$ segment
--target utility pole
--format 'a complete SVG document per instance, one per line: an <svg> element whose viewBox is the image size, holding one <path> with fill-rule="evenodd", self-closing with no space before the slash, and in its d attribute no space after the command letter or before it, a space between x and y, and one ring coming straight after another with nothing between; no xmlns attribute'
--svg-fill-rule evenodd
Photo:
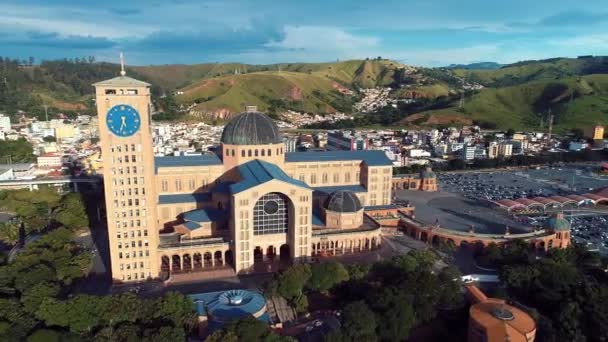
<svg viewBox="0 0 608 342"><path fill-rule="evenodd" d="M48 125L48 105L44 104L46 105L43 105L45 112L45 120L47 123L47 127ZM49 128L48 126L47 128Z"/></svg>
<svg viewBox="0 0 608 342"><path fill-rule="evenodd" d="M549 117L549 132L548 137L550 141L552 137L552 130L553 126L554 116L552 113L551 109L550 107L548 111Z"/></svg>
<svg viewBox="0 0 608 342"><path fill-rule="evenodd" d="M465 79L463 76L462 81L462 90L459 104L459 108L463 108L465 99Z"/></svg>

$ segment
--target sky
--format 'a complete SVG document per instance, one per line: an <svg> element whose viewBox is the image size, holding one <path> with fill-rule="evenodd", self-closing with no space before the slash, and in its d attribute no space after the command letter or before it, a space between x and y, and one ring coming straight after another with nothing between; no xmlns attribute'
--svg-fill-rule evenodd
<svg viewBox="0 0 608 342"><path fill-rule="evenodd" d="M381 56L407 64L421 66L442 66L454 63L470 63L484 61L510 63L523 60L584 55L608 55L608 6L605 0L568 1L556 0L373 0L256 0L252 1L238 0L104 0L0 0L0 55L15 58L33 57L37 60L93 56L98 60L117 62L120 50L124 52L126 63L131 65L236 62L255 64L298 62L320 62Z"/></svg>

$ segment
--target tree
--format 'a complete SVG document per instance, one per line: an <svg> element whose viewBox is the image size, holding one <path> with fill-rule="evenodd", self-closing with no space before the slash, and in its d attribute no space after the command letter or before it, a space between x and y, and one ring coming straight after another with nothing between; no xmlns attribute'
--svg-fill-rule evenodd
<svg viewBox="0 0 608 342"><path fill-rule="evenodd" d="M356 301L345 306L342 315L342 325L344 334L355 341L371 341L376 340L375 332L377 325L374 313L372 312L364 301Z"/></svg>
<svg viewBox="0 0 608 342"><path fill-rule="evenodd" d="M197 319L194 309L194 306L191 300L180 293L172 291L164 295L163 298L157 301L155 313L155 318L160 318L169 319L173 324L176 327L184 328L189 331L191 329L196 325Z"/></svg>
<svg viewBox="0 0 608 342"><path fill-rule="evenodd" d="M24 138L20 138L17 140L0 140L0 160L5 162L10 159L14 163L23 163L32 162L36 159L33 154L33 148L31 144Z"/></svg>
<svg viewBox="0 0 608 342"><path fill-rule="evenodd" d="M349 279L349 274L345 267L340 262L325 262L311 265L311 275L307 285L311 290L322 292L326 292L337 284L338 284Z"/></svg>
<svg viewBox="0 0 608 342"><path fill-rule="evenodd" d="M506 136L511 137L513 137L514 133L515 135L515 130L513 128L509 128L506 132Z"/></svg>
<svg viewBox="0 0 608 342"><path fill-rule="evenodd" d="M76 193L70 193L62 197L60 207L56 209L55 218L57 221L67 228L74 229L85 227L89 224L88 218L85 207L80 195Z"/></svg>
<svg viewBox="0 0 608 342"><path fill-rule="evenodd" d="M403 341L408 339L411 330L414 326L416 322L414 311L412 306L407 300L401 300L396 302L385 312L378 317L378 334L382 341Z"/></svg>
<svg viewBox="0 0 608 342"><path fill-rule="evenodd" d="M19 233L20 225L15 221L10 221L6 222L0 222L0 240L6 243L11 245L15 243L19 240Z"/></svg>
<svg viewBox="0 0 608 342"><path fill-rule="evenodd" d="M53 136L45 136L44 138L43 136L43 141L46 142L56 142L56 138Z"/></svg>
<svg viewBox="0 0 608 342"><path fill-rule="evenodd" d="M295 299L301 296L305 284L311 276L310 264L296 264L278 275L277 282L277 290L278 294L289 300Z"/></svg>
<svg viewBox="0 0 608 342"><path fill-rule="evenodd" d="M25 310L34 315L38 310L42 302L47 298L54 298L59 294L60 288L56 283L48 282L42 282L34 285L30 288L26 289L22 294L20 299L22 303Z"/></svg>

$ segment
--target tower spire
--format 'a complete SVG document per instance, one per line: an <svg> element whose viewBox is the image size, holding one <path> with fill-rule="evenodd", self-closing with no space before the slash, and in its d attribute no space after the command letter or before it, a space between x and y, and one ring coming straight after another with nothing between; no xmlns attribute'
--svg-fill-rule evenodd
<svg viewBox="0 0 608 342"><path fill-rule="evenodd" d="M124 57L122 52L120 52L120 60L121 68L120 75L125 77L126 73L124 66Z"/></svg>

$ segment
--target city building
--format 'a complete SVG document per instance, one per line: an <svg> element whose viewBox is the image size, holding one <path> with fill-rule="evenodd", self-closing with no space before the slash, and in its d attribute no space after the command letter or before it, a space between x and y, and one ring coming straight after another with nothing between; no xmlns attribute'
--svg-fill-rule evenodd
<svg viewBox="0 0 608 342"><path fill-rule="evenodd" d="M604 126L599 125L595 125L597 126L590 127L586 129L584 133L587 138L594 140L602 140L604 137Z"/></svg>
<svg viewBox="0 0 608 342"><path fill-rule="evenodd" d="M60 155L56 153L46 153L37 157L37 164L39 168L47 169L52 168L58 168L62 166L62 160L61 155Z"/></svg>
<svg viewBox="0 0 608 342"><path fill-rule="evenodd" d="M469 161L475 159L477 148L477 146L473 145L466 145L461 148L463 149L458 150L458 155L459 159L466 161Z"/></svg>
<svg viewBox="0 0 608 342"><path fill-rule="evenodd" d="M4 167L0 167L0 181L6 181L15 179L14 173L12 168L10 167L2 166Z"/></svg>
<svg viewBox="0 0 608 342"><path fill-rule="evenodd" d="M391 204L392 163L383 151L287 152L274 120L252 108L234 117L224 128L218 153L189 156L154 157L150 121L150 85L126 76L122 71L121 76L94 84L99 122L99 136L104 167L104 182L112 277L114 281L127 282L170 277L177 273L207 270L216 267L230 268L238 274L253 271L254 262L265 259L286 258L296 262L309 260L312 256L323 253L352 253L378 247L381 241L379 225L365 214L366 209ZM339 198L348 198L350 202L340 202Z"/></svg>
<svg viewBox="0 0 608 342"><path fill-rule="evenodd" d="M426 191L433 192L438 190L437 179L436 175L429 166L422 171L421 171L419 176L413 175L400 175L393 177L392 184L392 188L395 190L399 189L408 190L413 190Z"/></svg>
<svg viewBox="0 0 608 342"><path fill-rule="evenodd" d="M569 144L568 149L571 151L580 151L587 148L588 147L588 143L586 142L580 141L571 141Z"/></svg>
<svg viewBox="0 0 608 342"><path fill-rule="evenodd" d="M513 144L505 142L498 145L498 155L501 157L505 158L509 158L512 156L513 152Z"/></svg>
<svg viewBox="0 0 608 342"><path fill-rule="evenodd" d="M0 131L5 132L7 132L11 130L11 121L9 116L2 114L0 114Z"/></svg>
<svg viewBox="0 0 608 342"><path fill-rule="evenodd" d="M369 146L369 142L367 138L362 136L355 135L348 131L329 131L328 134L327 142L326 146L327 150L335 150L352 151L367 150Z"/></svg>
<svg viewBox="0 0 608 342"><path fill-rule="evenodd" d="M468 337L467 342L500 342L509 341L534 342L536 334L536 324L533 318L527 313L521 309L512 305L506 303L504 299L491 298L487 297L478 287L472 284L465 285L469 299L472 304L469 311Z"/></svg>
<svg viewBox="0 0 608 342"><path fill-rule="evenodd" d="M499 153L499 147L497 142L490 142L488 146L488 154L487 152L488 159L495 159L498 157Z"/></svg>

